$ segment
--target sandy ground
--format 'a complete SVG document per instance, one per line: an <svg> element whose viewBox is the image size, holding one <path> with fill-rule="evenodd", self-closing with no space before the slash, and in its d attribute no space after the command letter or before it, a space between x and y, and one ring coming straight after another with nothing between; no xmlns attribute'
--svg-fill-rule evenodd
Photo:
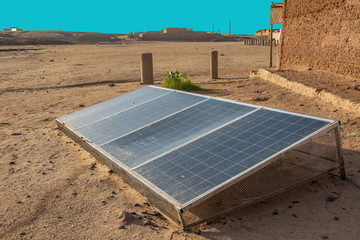
<svg viewBox="0 0 360 240"><path fill-rule="evenodd" d="M237 239L358 239L360 232L358 225L360 221L360 138L346 136L350 132L360 133L360 119L327 103L295 94L288 90L258 79L248 79L249 71L268 66L268 47L245 46L241 43L180 43L135 42L113 45L34 46L0 47L0 200L0 239ZM183 231L155 213L142 196L57 129L55 122L56 118L141 87L140 82L140 52L153 52L156 84L160 84L167 72L177 70L187 73L190 79L199 84L203 89L199 93L228 98L236 100L325 117L342 120L341 132L346 168L349 180L343 182L336 174L321 177L317 180L213 221L190 231ZM214 81L209 79L209 55L212 48L219 51L220 79ZM137 213L123 229L118 227L123 225L121 216L123 212Z"/></svg>

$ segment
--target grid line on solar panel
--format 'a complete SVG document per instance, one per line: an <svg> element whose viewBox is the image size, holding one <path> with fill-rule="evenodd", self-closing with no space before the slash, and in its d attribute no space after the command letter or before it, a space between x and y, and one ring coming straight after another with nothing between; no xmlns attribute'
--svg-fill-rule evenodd
<svg viewBox="0 0 360 240"><path fill-rule="evenodd" d="M265 160L277 154L294 143L303 139L312 133L305 132L301 135L295 134L305 128L311 128L314 132L329 124L329 122L299 116L295 120L291 114L274 112L265 109L261 109L250 114L226 126L172 152L137 168L135 171L142 176L142 172L146 170L148 166L154 168L161 172L163 177L165 176L177 180L170 183L160 189L176 200L184 204L191 201L195 192L199 195L205 194L210 189L199 186L208 186L213 189L235 177ZM192 182L185 188L182 186L183 180L174 177L179 173L184 171L190 172L192 177L198 180ZM265 126L261 123L266 119L276 121L282 124L282 128L288 128L288 131L284 131L280 128L271 126ZM258 126L269 129L266 136L257 133L265 133ZM153 185L157 186L158 182L149 180ZM236 137L230 137L225 134L229 134ZM174 188L179 190L174 193ZM319 128L313 128L314 124ZM240 126L247 126L241 129ZM257 144L262 141L262 145Z"/></svg>
<svg viewBox="0 0 360 240"><path fill-rule="evenodd" d="M135 132L103 145L102 148L109 154L122 163L131 168L150 160L155 157L194 139L235 119L254 110L254 108L238 104L234 107L232 103L224 102L219 104L217 100L210 99L210 100L200 103L194 106L162 120L152 124ZM222 112L228 113L221 116L216 122L208 118L208 112L209 112L221 106ZM145 150L150 150L147 154L143 154ZM228 110L229 105L233 108ZM131 151L131 155L127 154Z"/></svg>
<svg viewBox="0 0 360 240"><path fill-rule="evenodd" d="M70 126L74 129L77 129L94 122L99 121L99 120L130 108L156 98L173 92L172 90L157 88L149 87L145 87L129 93L128 93L100 103L96 104L92 106L67 115L59 118L60 120L64 122Z"/></svg>
<svg viewBox="0 0 360 240"><path fill-rule="evenodd" d="M101 145L107 142L115 139L121 136L152 123L200 102L208 100L208 98L193 95L189 95L184 98L182 93L172 92L171 93L140 105L110 117L77 130L81 134L90 141L98 145Z"/></svg>

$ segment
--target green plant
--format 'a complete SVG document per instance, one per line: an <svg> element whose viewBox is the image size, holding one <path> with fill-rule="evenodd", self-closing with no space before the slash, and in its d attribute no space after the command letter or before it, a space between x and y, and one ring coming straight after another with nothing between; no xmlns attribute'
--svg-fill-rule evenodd
<svg viewBox="0 0 360 240"><path fill-rule="evenodd" d="M162 86L162 87L175 89L186 91L195 91L200 89L200 87L191 82L187 77L185 73L182 74L178 71L174 72L169 72L167 78L164 79L164 83Z"/></svg>

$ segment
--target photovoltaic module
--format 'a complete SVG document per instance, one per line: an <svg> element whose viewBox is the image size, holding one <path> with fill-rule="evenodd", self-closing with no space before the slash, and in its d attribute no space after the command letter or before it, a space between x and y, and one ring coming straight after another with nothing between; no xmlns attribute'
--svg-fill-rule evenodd
<svg viewBox="0 0 360 240"><path fill-rule="evenodd" d="M59 118L57 122L59 128L76 141L97 158L123 177L127 182L146 197L167 217L183 227L189 227L225 213L229 212L266 198L314 178L329 171L339 168L343 170L343 162L339 137L339 121L305 115L217 98L150 86L134 91Z"/></svg>

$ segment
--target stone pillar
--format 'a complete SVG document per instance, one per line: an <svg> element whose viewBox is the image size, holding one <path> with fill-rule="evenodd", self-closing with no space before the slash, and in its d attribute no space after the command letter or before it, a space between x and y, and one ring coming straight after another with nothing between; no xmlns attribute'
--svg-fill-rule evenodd
<svg viewBox="0 0 360 240"><path fill-rule="evenodd" d="M218 77L218 51L214 50L212 52L211 50L210 65L210 69L211 79L217 79Z"/></svg>
<svg viewBox="0 0 360 240"><path fill-rule="evenodd" d="M141 84L153 84L153 68L152 53L146 52L148 53L142 53L141 56Z"/></svg>

